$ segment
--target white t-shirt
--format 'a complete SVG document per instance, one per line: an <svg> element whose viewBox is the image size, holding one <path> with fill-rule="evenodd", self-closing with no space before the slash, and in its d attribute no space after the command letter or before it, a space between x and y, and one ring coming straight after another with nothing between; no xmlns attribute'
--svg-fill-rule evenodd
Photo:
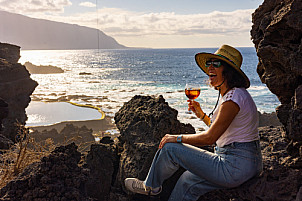
<svg viewBox="0 0 302 201"><path fill-rule="evenodd" d="M224 102L228 101L232 101L238 105L240 109L239 113L235 117L227 129L220 137L216 142L217 146L222 147L233 142L248 142L260 139L259 138L258 131L258 124L259 124L257 108L251 96L245 88L233 88L223 96L213 114L212 121L214 122L218 114L220 106Z"/></svg>

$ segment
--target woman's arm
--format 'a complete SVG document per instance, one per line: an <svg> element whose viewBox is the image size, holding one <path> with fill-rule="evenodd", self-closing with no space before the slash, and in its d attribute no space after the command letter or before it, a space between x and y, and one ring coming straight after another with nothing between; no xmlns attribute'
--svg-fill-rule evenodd
<svg viewBox="0 0 302 201"><path fill-rule="evenodd" d="M208 126L210 126L211 122L210 116L209 118L206 114L205 114L201 108L199 103L195 101L188 100L189 104L188 102L188 110L190 110L194 112L196 116L200 119Z"/></svg>
<svg viewBox="0 0 302 201"><path fill-rule="evenodd" d="M238 113L240 109L238 105L232 101L227 101L223 103L222 103L217 117L215 121L208 130L202 133L198 134L193 134L183 135L182 138L182 142L188 144L194 145L197 146L210 145L216 142L219 138L226 130L229 126L235 117ZM175 143L177 142L177 136L179 135L174 135L166 134L162 139L160 143L159 148L161 149L165 144L170 142Z"/></svg>

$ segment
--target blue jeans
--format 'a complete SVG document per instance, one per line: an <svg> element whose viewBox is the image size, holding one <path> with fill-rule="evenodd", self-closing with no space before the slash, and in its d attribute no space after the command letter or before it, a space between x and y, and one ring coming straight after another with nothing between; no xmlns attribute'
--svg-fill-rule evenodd
<svg viewBox="0 0 302 201"><path fill-rule="evenodd" d="M253 177L259 174L262 170L262 159L259 141L241 143L235 142L221 148L216 146L214 153L187 144L173 143L168 143L160 150L156 153L146 179L144 182L146 186L154 188L161 186L164 181L175 173L181 165L186 170L179 179L172 192L169 199L171 201L190 201L197 200L202 195L210 191L217 189L236 187Z"/></svg>

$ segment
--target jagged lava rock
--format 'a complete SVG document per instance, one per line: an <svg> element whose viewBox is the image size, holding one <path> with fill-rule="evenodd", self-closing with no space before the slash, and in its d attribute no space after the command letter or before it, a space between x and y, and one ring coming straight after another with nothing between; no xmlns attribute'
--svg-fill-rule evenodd
<svg viewBox="0 0 302 201"><path fill-rule="evenodd" d="M302 97L302 14L302 5L301 0L265 0L261 6L253 13L252 18L253 24L251 32L251 35L256 48L259 59L257 70L262 82L266 84L271 91L279 98L281 104L276 110L278 118L285 128L287 138L295 142L299 143L295 152L299 154L299 149L302 149L302 109L301 105Z"/></svg>
<svg viewBox="0 0 302 201"><path fill-rule="evenodd" d="M25 113L25 109L28 105L30 101L30 96L34 90L37 85L38 85L36 81L32 80L29 73L24 66L17 62L20 57L20 47L13 45L6 44L0 43L0 96L8 105L9 112L7 118L3 119L3 134L8 138L14 141L17 129L15 123L20 123L24 125L27 118Z"/></svg>
<svg viewBox="0 0 302 201"><path fill-rule="evenodd" d="M55 129L48 130L44 130L40 132L36 130L33 127L33 132L30 133L30 136L36 140L38 142L43 141L49 138L53 139L54 143L56 144L61 143L65 141L71 142L75 142L77 144L88 142L94 142L95 140L94 136L92 134L92 129L89 129L85 126L80 127L80 128L71 124L66 124L64 128L59 132Z"/></svg>
<svg viewBox="0 0 302 201"><path fill-rule="evenodd" d="M40 162L36 162L29 166L15 179L10 182L0 190L0 200L8 200L13 201L22 200L26 201L39 200L47 200L51 201L64 200L78 200L85 201L92 200L86 195L85 186L85 182L87 181L89 172L87 169L80 168L78 164L81 158L81 154L77 150L77 146L73 143L66 146L57 147L48 157L43 157Z"/></svg>
<svg viewBox="0 0 302 201"><path fill-rule="evenodd" d="M95 144L91 145L91 148L89 152L86 157L86 162L85 167L89 169L90 171L89 177L86 183L86 189L88 196L101 201L110 201L110 195L111 189L112 184L115 180L118 168L119 159L116 146L112 143L105 144Z"/></svg>
<svg viewBox="0 0 302 201"><path fill-rule="evenodd" d="M145 179L152 162L154 155L158 148L159 143L164 134L195 133L195 129L189 124L180 123L177 119L178 111L170 107L161 95L157 97L147 96L140 96L136 95L128 102L124 104L114 117L116 125L120 132L120 142L123 149L120 158L119 170L116 184L120 184L124 185L124 179L128 177L136 177L140 179ZM169 194L170 192L163 191L162 194ZM168 183L167 186L171 186L175 184Z"/></svg>
<svg viewBox="0 0 302 201"><path fill-rule="evenodd" d="M143 96L136 95L128 102L124 104L120 110L116 113L114 118L117 127L120 131L121 136L120 138L122 142L129 144L143 142L158 142L164 135L168 133L172 134L187 133L195 133L195 129L189 124L185 124L178 122L177 117L178 111L170 107L161 95L159 97Z"/></svg>

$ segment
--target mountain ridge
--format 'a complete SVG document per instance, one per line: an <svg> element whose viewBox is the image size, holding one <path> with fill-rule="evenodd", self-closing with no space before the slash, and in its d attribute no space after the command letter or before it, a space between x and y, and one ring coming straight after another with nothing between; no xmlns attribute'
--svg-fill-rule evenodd
<svg viewBox="0 0 302 201"><path fill-rule="evenodd" d="M41 50L49 50L56 49L60 50L69 49L125 49L127 47L118 43L114 38L107 35L103 32L97 29L78 25L76 24L70 24L61 22L57 22L45 19L40 19L28 17L20 14L17 14L4 11L0 11L0 42L16 44L23 49L34 50L40 49Z"/></svg>

